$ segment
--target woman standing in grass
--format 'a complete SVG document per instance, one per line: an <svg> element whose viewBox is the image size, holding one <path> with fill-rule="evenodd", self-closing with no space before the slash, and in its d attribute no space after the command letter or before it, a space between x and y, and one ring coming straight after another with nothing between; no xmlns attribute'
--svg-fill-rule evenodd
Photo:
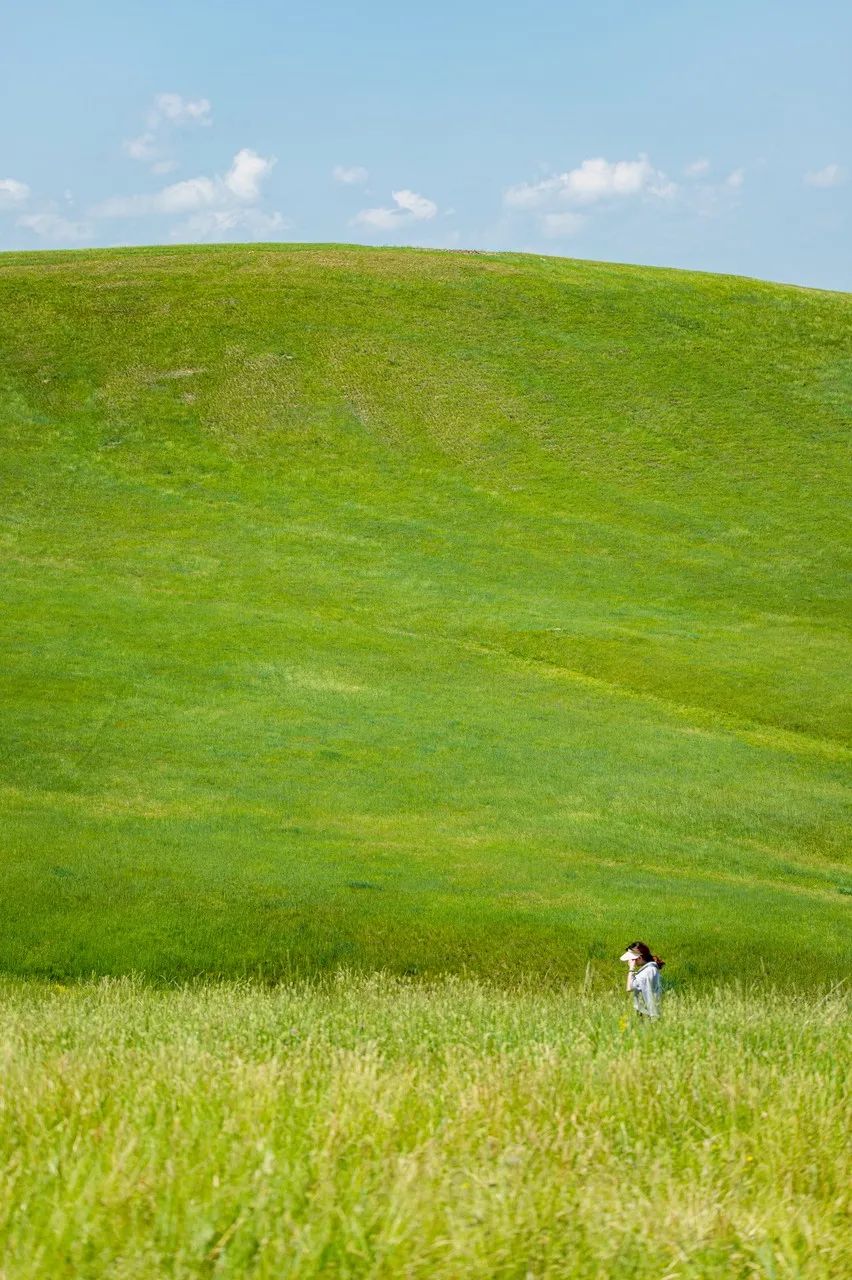
<svg viewBox="0 0 852 1280"><path fill-rule="evenodd" d="M653 954L644 942L636 941L630 944L621 958L628 963L627 990L633 992L634 1005L638 1014L654 1018L659 1016L662 994L660 972L664 964L660 957Z"/></svg>

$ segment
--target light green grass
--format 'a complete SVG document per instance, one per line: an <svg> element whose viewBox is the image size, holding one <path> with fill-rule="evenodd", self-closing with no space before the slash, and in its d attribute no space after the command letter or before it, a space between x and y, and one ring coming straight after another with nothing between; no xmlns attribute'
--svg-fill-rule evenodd
<svg viewBox="0 0 852 1280"><path fill-rule="evenodd" d="M850 298L730 278L530 257L301 246L3 255L0 259L2 662L0 677L2 968L23 973L294 974L337 966L514 975L519 968L610 983L606 960L639 934L670 958L671 977L761 975L767 963L807 987L843 973L848 942L848 606L842 557L847 535Z"/></svg>
<svg viewBox="0 0 852 1280"><path fill-rule="evenodd" d="M848 1001L836 992L810 999L787 992L701 992L671 997L660 1025L639 1025L622 996L596 997L448 978L432 984L348 973L308 986L267 990L243 982L159 990L126 979L64 986L5 980L0 989L0 1275L5 1280L148 1280L152 1277L361 1277L424 1280L634 1277L641 1280L835 1280L849 1273L849 1102L845 1066L849 1041Z"/></svg>

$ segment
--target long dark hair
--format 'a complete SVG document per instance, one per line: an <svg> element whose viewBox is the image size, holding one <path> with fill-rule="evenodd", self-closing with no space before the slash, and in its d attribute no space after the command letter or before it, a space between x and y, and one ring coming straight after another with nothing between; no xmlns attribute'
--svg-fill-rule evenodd
<svg viewBox="0 0 852 1280"><path fill-rule="evenodd" d="M646 943L638 940L630 943L627 949L638 952L644 965L653 961L660 970L664 967L664 961L658 956L652 953Z"/></svg>

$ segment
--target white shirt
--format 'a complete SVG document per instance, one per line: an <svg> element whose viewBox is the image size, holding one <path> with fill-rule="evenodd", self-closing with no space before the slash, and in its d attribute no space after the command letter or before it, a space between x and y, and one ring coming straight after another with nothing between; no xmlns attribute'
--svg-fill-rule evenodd
<svg viewBox="0 0 852 1280"><path fill-rule="evenodd" d="M641 1014L653 1017L659 1016L662 993L660 970L654 962L649 962L629 975L629 988L633 991L634 1005L636 1010Z"/></svg>

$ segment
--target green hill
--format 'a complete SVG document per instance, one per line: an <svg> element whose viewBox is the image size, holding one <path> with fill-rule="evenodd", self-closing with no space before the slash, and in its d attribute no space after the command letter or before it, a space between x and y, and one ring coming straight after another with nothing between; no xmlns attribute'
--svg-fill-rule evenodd
<svg viewBox="0 0 852 1280"><path fill-rule="evenodd" d="M593 976L637 934L670 956L673 977L744 974L805 983L833 978L846 964L850 875L843 856L848 774L848 608L842 559L852 373L849 297L730 278L536 257L266 245L0 256L0 369L2 616L0 803L2 807L0 968L33 974L309 972L336 964L417 972L461 968Z"/></svg>

